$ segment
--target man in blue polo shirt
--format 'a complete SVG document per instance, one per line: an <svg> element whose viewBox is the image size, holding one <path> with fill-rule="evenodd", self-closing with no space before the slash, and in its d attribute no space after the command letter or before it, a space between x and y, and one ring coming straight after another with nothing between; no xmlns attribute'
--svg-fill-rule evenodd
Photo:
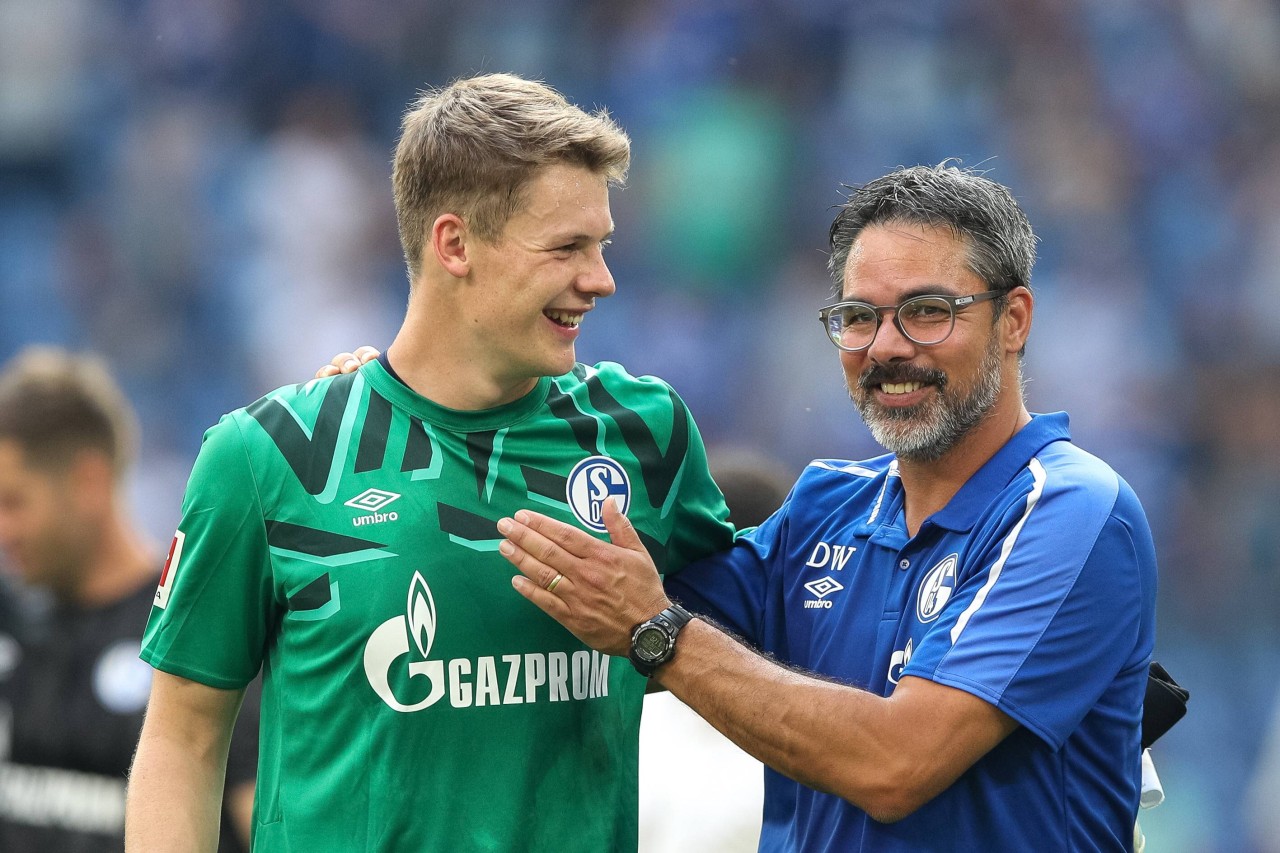
<svg viewBox="0 0 1280 853"><path fill-rule="evenodd" d="M761 851L1130 850L1139 798L1141 711L1154 637L1155 555L1147 520L1132 490L1109 466L1070 443L1066 414L1031 416L1023 403L1021 361L1034 310L1029 283L1036 238L1008 189L971 172L945 165L898 170L853 192L831 228L831 266L840 300L820 311L824 330L838 349L853 402L888 455L862 462L819 460L807 467L781 509L725 552L667 578L665 590L628 521L610 506L604 517L613 545L530 511L502 521L503 552L524 574L513 581L519 591L590 645L631 661L768 766Z"/></svg>

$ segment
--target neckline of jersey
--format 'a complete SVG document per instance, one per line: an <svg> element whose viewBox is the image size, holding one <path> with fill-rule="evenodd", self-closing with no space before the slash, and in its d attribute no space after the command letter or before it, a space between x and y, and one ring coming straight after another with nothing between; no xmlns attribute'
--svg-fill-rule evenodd
<svg viewBox="0 0 1280 853"><path fill-rule="evenodd" d="M952 531L961 532L971 529L991 503L997 493L1006 487L1016 475L1026 468L1032 458L1048 445L1057 441L1070 441L1069 417L1064 411L1044 414L1032 414L1032 420L1020 430L990 459L980 467L942 509L928 519L931 523Z"/></svg>
<svg viewBox="0 0 1280 853"><path fill-rule="evenodd" d="M395 406L399 407L433 425L459 432L475 432L499 429L513 425L532 415L546 401L552 382L552 377L541 376L534 388L524 396L510 403L482 410L458 410L440 405L414 391L398 379L390 375L380 361L374 360L362 366L359 370L370 386Z"/></svg>

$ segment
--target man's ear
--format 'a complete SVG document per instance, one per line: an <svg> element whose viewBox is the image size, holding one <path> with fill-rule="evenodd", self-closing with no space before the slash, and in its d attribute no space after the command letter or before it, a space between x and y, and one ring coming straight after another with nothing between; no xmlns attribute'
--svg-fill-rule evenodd
<svg viewBox="0 0 1280 853"><path fill-rule="evenodd" d="M471 259L468 252L469 240L473 239L461 217L451 213L440 214L431 226L428 235L428 243L438 264L451 275L460 278L467 276L471 270Z"/></svg>
<svg viewBox="0 0 1280 853"><path fill-rule="evenodd" d="M1002 322L1004 326L1006 339L1006 350L1010 352L1021 352L1025 347L1029 335L1034 307L1034 297L1028 288L1020 286L1010 290L1007 296L1007 304Z"/></svg>

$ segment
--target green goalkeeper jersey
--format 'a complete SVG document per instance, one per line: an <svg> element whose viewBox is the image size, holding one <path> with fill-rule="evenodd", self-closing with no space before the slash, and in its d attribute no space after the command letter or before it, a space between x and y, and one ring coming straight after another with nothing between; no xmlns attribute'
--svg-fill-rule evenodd
<svg viewBox="0 0 1280 853"><path fill-rule="evenodd" d="M179 525L147 628L142 657L161 670L216 687L240 688L263 670L262 722L254 846L256 851L635 851L637 844L637 743L644 681L627 662L589 649L511 588L513 569L498 553L497 519L529 507L603 535L600 502L615 496L664 573L729 546L733 537L722 495L708 474L703 443L683 402L666 383L605 363L539 381L533 392L506 406L478 412L449 411L412 392L376 361L355 373L285 388L225 417L207 433L190 479Z"/></svg>

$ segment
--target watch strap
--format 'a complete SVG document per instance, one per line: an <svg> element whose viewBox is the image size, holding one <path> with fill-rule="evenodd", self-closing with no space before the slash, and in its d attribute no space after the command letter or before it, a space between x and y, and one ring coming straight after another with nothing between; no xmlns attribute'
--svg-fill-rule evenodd
<svg viewBox="0 0 1280 853"><path fill-rule="evenodd" d="M677 604L673 604L650 619L637 625L632 632L632 644L629 655L629 660L638 672L646 677L651 677L658 667L666 663L674 656L676 639L681 630L692 620L693 614ZM655 628L662 631L667 637L668 646L666 653L656 660L649 661L638 656L636 652L636 641L641 631L647 628Z"/></svg>
<svg viewBox="0 0 1280 853"><path fill-rule="evenodd" d="M680 630L692 620L694 615L678 604L673 604L659 613L655 618L660 618L665 620L676 635Z"/></svg>

